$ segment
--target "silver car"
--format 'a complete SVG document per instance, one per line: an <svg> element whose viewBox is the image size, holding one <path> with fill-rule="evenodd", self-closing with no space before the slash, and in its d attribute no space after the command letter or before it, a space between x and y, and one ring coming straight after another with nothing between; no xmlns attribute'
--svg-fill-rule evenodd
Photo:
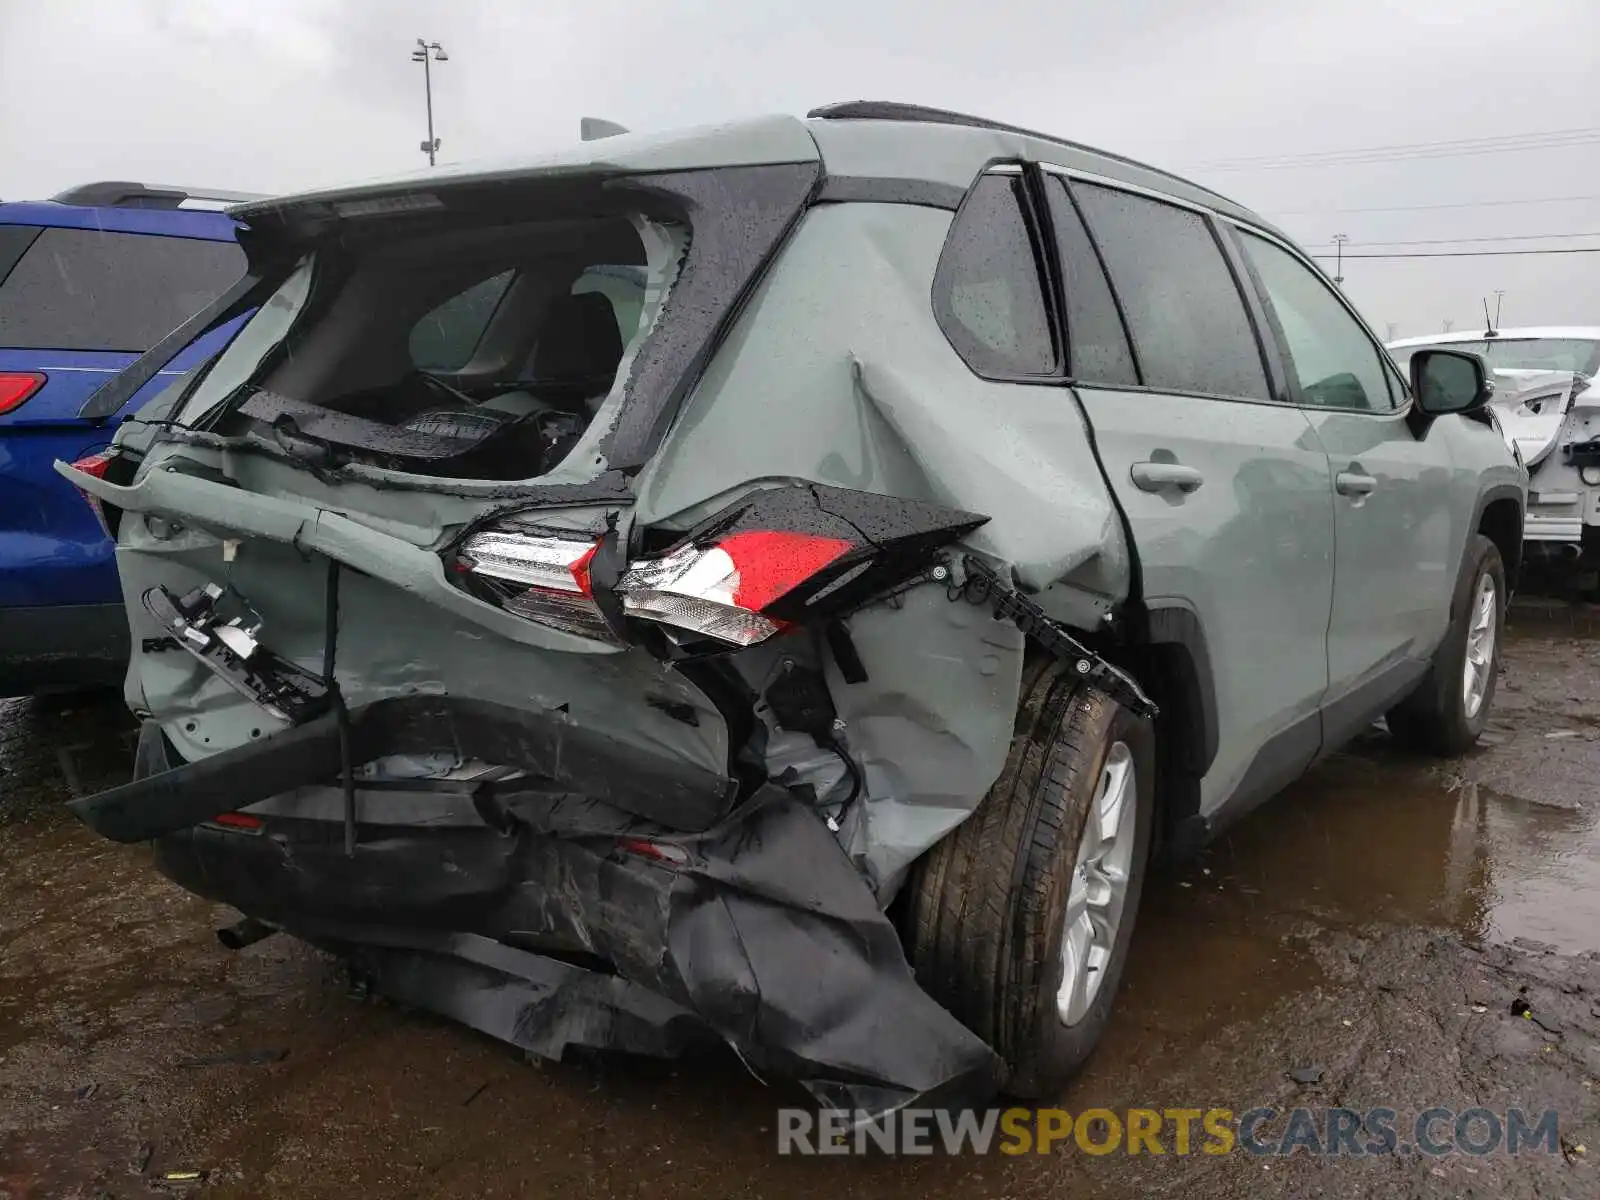
<svg viewBox="0 0 1600 1200"><path fill-rule="evenodd" d="M1409 381L1326 277L1283 235L1242 207L1163 171L1058 139L936 109L859 102L662 136L622 135L508 167L456 168L243 206L246 281L109 386L109 405L205 328L255 310L226 350L123 427L100 475L60 467L113 524L135 648L126 697L144 723L134 781L72 805L93 828L118 842L154 841L159 868L188 889L243 911L229 945L281 930L338 953L376 989L552 1058L574 1045L670 1055L706 1037L732 1046L754 1072L798 1078L826 1105L868 1113L994 1093L1048 1097L1087 1059L1108 1019L1152 854L1188 852L1380 717L1407 744L1450 755L1473 744L1493 703L1503 617L1521 548L1526 478L1482 412L1489 391L1480 358L1439 349L1413 356Z"/></svg>

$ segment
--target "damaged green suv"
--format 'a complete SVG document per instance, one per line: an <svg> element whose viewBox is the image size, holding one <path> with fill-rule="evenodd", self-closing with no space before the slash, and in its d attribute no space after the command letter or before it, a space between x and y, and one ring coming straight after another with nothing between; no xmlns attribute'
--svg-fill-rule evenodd
<svg viewBox="0 0 1600 1200"><path fill-rule="evenodd" d="M1503 617L1520 550L1526 479L1481 409L1489 394L1479 359L1440 349L1417 354L1407 381L1338 292L1282 234L1215 193L1122 158L971 117L896 104L856 103L660 137L622 135L512 167L451 169L236 208L250 269L238 286L106 387L129 395L193 338L254 308L226 349L123 426L102 478L57 467L98 502L113 529L135 649L126 696L144 722L133 782L72 805L109 839L154 842L159 867L184 887L246 913L230 945L282 930L339 954L377 990L552 1058L577 1045L670 1055L703 1038L729 1043L753 1071L799 1079L826 1105L864 1113L993 1093L1047 1097L1085 1061L1107 1022L1152 855L1184 852L1383 716L1402 741L1449 755L1473 744L1493 703Z"/></svg>

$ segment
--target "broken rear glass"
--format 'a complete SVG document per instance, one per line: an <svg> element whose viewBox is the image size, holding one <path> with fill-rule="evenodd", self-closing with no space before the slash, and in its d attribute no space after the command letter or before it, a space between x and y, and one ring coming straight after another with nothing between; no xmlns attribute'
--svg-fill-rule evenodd
<svg viewBox="0 0 1600 1200"><path fill-rule="evenodd" d="M604 410L611 421L633 357L654 325L687 240L687 229L632 213L592 218L437 228L357 246L326 242L300 265L189 398L182 419L222 434L265 439L292 456L322 463L352 461L412 474L513 481L544 476L568 456Z"/></svg>

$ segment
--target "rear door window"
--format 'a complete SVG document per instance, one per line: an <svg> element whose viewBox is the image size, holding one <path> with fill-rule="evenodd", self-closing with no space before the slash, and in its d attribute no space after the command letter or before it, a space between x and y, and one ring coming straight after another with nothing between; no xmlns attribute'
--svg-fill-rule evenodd
<svg viewBox="0 0 1600 1200"><path fill-rule="evenodd" d="M1071 185L1106 264L1127 320L1145 386L1167 390L1267 400L1270 396L1259 347L1232 272L1205 218L1193 211L1136 194L1076 181Z"/></svg>
<svg viewBox="0 0 1600 1200"><path fill-rule="evenodd" d="M242 275L246 261L237 243L83 229L45 228L20 257L0 285L0 342L10 348L142 352L226 291Z"/></svg>
<svg viewBox="0 0 1600 1200"><path fill-rule="evenodd" d="M1058 361L1045 297L1040 260L1030 220L1021 174L989 174L975 184L953 222L936 271L933 294L935 315L949 342L975 373L987 377L1049 375Z"/></svg>

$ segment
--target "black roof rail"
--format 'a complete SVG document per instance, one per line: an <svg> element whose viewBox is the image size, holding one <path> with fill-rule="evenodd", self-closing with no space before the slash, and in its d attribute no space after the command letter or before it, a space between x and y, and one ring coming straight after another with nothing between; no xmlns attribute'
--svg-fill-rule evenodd
<svg viewBox="0 0 1600 1200"><path fill-rule="evenodd" d="M211 202L229 204L265 199L264 195L168 185L154 185L125 181L97 181L76 186L51 197L52 201L64 204L104 207L176 209L190 201Z"/></svg>
<svg viewBox="0 0 1600 1200"><path fill-rule="evenodd" d="M832 103L812 109L805 115L811 119L871 120L953 125L1010 133L1039 139L1156 174L1205 193L1236 207L1237 203L1210 188L1166 170L1125 156L1042 132L959 112L902 102L857 100Z"/></svg>

